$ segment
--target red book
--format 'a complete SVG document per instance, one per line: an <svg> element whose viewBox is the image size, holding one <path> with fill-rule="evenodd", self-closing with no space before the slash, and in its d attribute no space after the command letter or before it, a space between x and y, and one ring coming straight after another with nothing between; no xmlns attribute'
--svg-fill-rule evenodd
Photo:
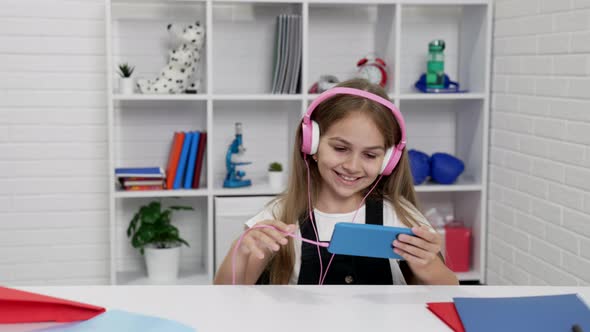
<svg viewBox="0 0 590 332"><path fill-rule="evenodd" d="M70 322L90 319L99 314L105 312L105 308L48 296L8 288L0 287L0 324L11 323L58 322Z"/></svg>
<svg viewBox="0 0 590 332"><path fill-rule="evenodd" d="M201 132L200 137L198 149L194 175L193 178L192 188L196 189L199 188L200 178L206 145L207 137L207 133L205 132Z"/></svg>
<svg viewBox="0 0 590 332"><path fill-rule="evenodd" d="M173 188L174 181L178 164L180 158L181 152L185 137L185 132L175 132L169 155L167 167L166 172L166 188L171 189Z"/></svg>

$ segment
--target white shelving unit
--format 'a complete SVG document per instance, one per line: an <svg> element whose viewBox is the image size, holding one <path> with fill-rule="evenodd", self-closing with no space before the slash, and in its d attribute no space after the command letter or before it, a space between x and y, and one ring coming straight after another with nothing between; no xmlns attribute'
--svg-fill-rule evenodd
<svg viewBox="0 0 590 332"><path fill-rule="evenodd" d="M113 184L110 189L111 279L113 284L146 284L142 258L130 245L125 233L130 218L140 205L159 198L165 204L190 204L196 211L175 214L173 220L192 247L183 247L181 259L182 272L179 284L200 284L212 282L215 270L215 238L224 232L223 227L216 227L216 214L242 216L237 222L243 222L253 212L226 211L245 196L263 198L278 194L265 182L266 167L273 160L288 166L296 126L306 107L317 96L306 92L321 74L332 74L343 80L354 76L356 61L373 52L386 61L391 78L386 90L404 114L408 127L408 147L429 153L444 152L456 155L466 163L466 169L455 185L424 184L416 187L423 208L444 207L473 229L473 248L470 272L458 274L461 280L485 282L485 267L488 135L492 0L335 1L329 0L270 1L164 0L106 0L107 76L108 130L110 181L115 184L114 167L156 165L165 167L173 133L182 130L205 130L209 134L200 190L118 192ZM135 77L153 77L167 61L167 43L166 26L170 23L188 23L196 20L205 24L206 40L203 56L202 78L204 90L195 95L121 95L117 93L116 67L119 62L128 62L136 66ZM302 92L291 95L272 95L271 90L276 16L281 14L298 14L302 16ZM446 40L445 72L470 92L459 94L423 94L413 90L413 83L425 69L428 41L438 38ZM242 168L253 181L253 187L238 189L221 188L225 173L225 152L234 136L234 122L242 122L246 152L243 159L254 163ZM217 197L223 198L223 212L215 204Z"/></svg>

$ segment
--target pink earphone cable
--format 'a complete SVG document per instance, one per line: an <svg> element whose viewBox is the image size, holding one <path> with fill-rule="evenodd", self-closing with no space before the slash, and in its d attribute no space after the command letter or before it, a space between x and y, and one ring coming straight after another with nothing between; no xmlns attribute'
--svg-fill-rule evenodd
<svg viewBox="0 0 590 332"><path fill-rule="evenodd" d="M307 181L308 203L308 210L310 221L312 225L314 231L315 237L318 242L320 241L319 236L316 225L315 220L312 209L311 196L311 187L310 172L309 165L307 159L307 154L304 154L304 161L306 165L307 171ZM321 255L320 246L316 246L320 265L320 279L323 273L323 264Z"/></svg>
<svg viewBox="0 0 590 332"><path fill-rule="evenodd" d="M358 207L351 221L353 224L354 222L357 214L360 209L364 203L366 199L374 189L377 185L383 176L382 173L369 191L364 197ZM327 265L326 270L323 276L320 273L320 280L319 285L323 285L324 282L328 272L330 266L335 255L336 254L332 254L330 259Z"/></svg>

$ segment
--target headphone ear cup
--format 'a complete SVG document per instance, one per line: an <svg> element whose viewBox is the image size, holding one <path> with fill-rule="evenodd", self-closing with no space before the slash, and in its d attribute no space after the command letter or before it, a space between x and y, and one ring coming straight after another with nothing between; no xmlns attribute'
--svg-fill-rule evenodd
<svg viewBox="0 0 590 332"><path fill-rule="evenodd" d="M310 150L309 154L311 155L316 154L319 146L320 136L320 129L318 123L312 120L311 123L311 141Z"/></svg>
<svg viewBox="0 0 590 332"><path fill-rule="evenodd" d="M400 158L403 150L399 150L394 147L387 149L385 156L383 160L383 163L379 174L385 175L386 176L391 174L392 173Z"/></svg>
<svg viewBox="0 0 590 332"><path fill-rule="evenodd" d="M312 120L310 124L302 123L302 136L301 151L306 154L311 155L316 154L319 143L319 126L316 122Z"/></svg>

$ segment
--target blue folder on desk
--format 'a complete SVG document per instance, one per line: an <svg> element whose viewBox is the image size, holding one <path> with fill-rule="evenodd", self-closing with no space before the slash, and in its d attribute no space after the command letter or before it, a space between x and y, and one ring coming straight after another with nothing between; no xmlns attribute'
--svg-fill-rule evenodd
<svg viewBox="0 0 590 332"><path fill-rule="evenodd" d="M454 298L454 303L459 314L466 331L489 332L495 331L510 332L522 332L526 331L545 332L572 332L572 327L576 324L584 331L590 331L590 310L584 302L575 294L560 295L504 298Z"/></svg>
<svg viewBox="0 0 590 332"><path fill-rule="evenodd" d="M158 332L162 331L171 332L196 332L193 328L172 320L165 319L153 316L149 316L137 314L119 310L107 310L106 312L91 319L83 322L63 325L33 331L35 332L92 332Z"/></svg>

